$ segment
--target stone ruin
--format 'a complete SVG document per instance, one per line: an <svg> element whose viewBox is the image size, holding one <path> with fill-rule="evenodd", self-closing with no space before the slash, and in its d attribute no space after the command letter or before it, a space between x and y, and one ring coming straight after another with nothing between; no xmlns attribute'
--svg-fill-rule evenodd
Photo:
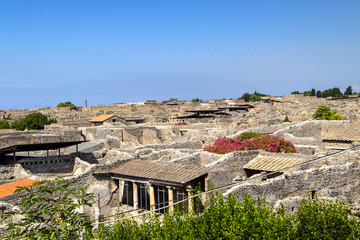
<svg viewBox="0 0 360 240"><path fill-rule="evenodd" d="M272 178L261 177L265 172L249 177L243 167L258 156L267 156L276 157L293 155L269 153L256 150L219 155L202 151L203 147L212 143L219 137L233 138L246 131L254 131L263 134L272 134L293 142L298 151L293 157L300 158L306 161L324 156L328 153L322 142L325 136L342 128L348 124L360 119L359 100L348 99L334 100L294 96L284 96L283 101L270 103L261 102L251 103L255 107L248 112L243 112L230 116L219 116L207 119L188 119L186 125L174 125L179 121L175 118L194 108L209 109L219 106L224 103L204 104L183 103L176 105L147 104L143 105L133 104L119 104L77 108L45 108L37 110L51 118L57 119L58 123L48 126L44 131L12 132L0 133L1 148L16 144L57 141L59 137L65 140L83 139L88 141L79 145L80 151L76 152L70 147L62 150L59 156L57 151L50 151L50 156L44 157L44 150L34 153L37 157L25 157L15 164L11 163L0 166L0 184L28 177L39 179L51 179L57 176L65 176L76 186L90 185L88 190L101 195L101 210L104 215L112 215L119 204L119 186L110 179L92 174L101 171L110 171L124 163L135 159L198 165L208 168L208 178L216 188L235 183L240 183L231 188L221 190L224 195L234 191L240 200L246 193L254 197L265 196L268 202L277 205L283 204L288 211L293 211L301 199L307 196L308 191L315 191L320 198L335 199L342 199L357 211L360 207L359 196L359 181L356 180L359 175L359 150L350 151L343 155L295 168ZM115 124L105 124L101 126L93 126L88 120L102 114L112 114L123 117L141 117L145 119L145 123L133 125ZM311 116L319 105L329 106L344 116L345 121L313 121ZM0 198L0 205L17 205L23 193ZM7 110L5 114L16 120L36 110ZM293 122L283 123L286 116Z"/></svg>

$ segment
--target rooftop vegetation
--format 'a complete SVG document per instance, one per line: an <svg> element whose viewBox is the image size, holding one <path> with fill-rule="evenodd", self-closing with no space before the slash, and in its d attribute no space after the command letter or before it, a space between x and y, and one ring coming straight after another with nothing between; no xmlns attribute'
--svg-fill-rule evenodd
<svg viewBox="0 0 360 240"><path fill-rule="evenodd" d="M219 138L215 141L213 145L205 146L202 150L218 154L226 154L232 152L238 151L257 150L262 150L270 152L278 152L295 153L296 151L294 145L290 142L278 137L270 135L261 135L257 133L251 132L247 132L249 133L244 133L235 139L225 138Z"/></svg>

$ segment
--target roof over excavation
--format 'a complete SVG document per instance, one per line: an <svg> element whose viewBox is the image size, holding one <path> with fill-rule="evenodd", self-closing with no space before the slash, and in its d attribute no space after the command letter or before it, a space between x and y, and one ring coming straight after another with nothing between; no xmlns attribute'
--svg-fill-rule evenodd
<svg viewBox="0 0 360 240"><path fill-rule="evenodd" d="M8 147L0 149L0 153L6 154L16 152L36 151L41 150L45 150L49 149L50 150L62 148L82 143L87 141L71 141L69 142L53 142L43 143L27 144L23 144L15 145Z"/></svg>
<svg viewBox="0 0 360 240"><path fill-rule="evenodd" d="M201 176L205 175L209 172L209 168L193 165L186 165L168 162L161 162L141 160L132 160L111 171L111 173L123 176L140 178L150 180L157 180L176 183L184 184L189 182Z"/></svg>

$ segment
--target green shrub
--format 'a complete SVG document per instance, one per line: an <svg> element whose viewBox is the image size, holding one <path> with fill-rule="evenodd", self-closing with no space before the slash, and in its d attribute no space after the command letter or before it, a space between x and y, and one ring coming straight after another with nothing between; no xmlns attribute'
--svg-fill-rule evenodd
<svg viewBox="0 0 360 240"><path fill-rule="evenodd" d="M48 125L51 123L55 123L56 121L57 120L53 119L48 120L46 116L40 113L35 113L27 115L25 118L19 119L19 120L12 123L10 127L13 129L19 130L22 131L26 129L31 130L39 130L44 129L45 124L46 125Z"/></svg>
<svg viewBox="0 0 360 240"><path fill-rule="evenodd" d="M255 132L249 131L250 132L245 132L239 135L237 138L243 139L247 139L254 138L260 136L260 134Z"/></svg>
<svg viewBox="0 0 360 240"><path fill-rule="evenodd" d="M9 123L5 120L0 120L0 129L9 129L10 127Z"/></svg>
<svg viewBox="0 0 360 240"><path fill-rule="evenodd" d="M284 120L284 122L292 122L288 117L287 115Z"/></svg>
<svg viewBox="0 0 360 240"><path fill-rule="evenodd" d="M19 210L13 210L6 213L1 221L11 219L15 216L20 217L17 221L7 224L3 239L79 239L80 231L87 231L89 238L91 235L91 223L85 214L79 213L79 209L85 206L91 206L94 202L92 194L85 193L88 187L83 187L75 189L71 187L69 182L61 178L57 178L54 180L43 180L35 183L27 187L18 187L16 193L22 191L27 192L27 197L21 198L20 203Z"/></svg>
<svg viewBox="0 0 360 240"><path fill-rule="evenodd" d="M276 211L272 205L268 205L265 199L258 198L257 200L252 199L249 195L245 195L242 202L238 201L235 194L228 195L225 200L221 194L217 194L208 198L207 207L200 213L194 213L190 214L185 212L176 210L164 215L162 221L155 215L143 219L142 224L132 220L120 221L113 225L101 226L99 231L96 237L100 239L359 239L360 235L360 221L352 216L349 207L340 202L330 202L314 199L303 200L295 214L286 213L282 206Z"/></svg>
<svg viewBox="0 0 360 240"><path fill-rule="evenodd" d="M339 115L336 111L333 111L329 108L331 107L323 106L318 106L315 112L312 116L314 119L321 120L342 120L344 119L343 116Z"/></svg>

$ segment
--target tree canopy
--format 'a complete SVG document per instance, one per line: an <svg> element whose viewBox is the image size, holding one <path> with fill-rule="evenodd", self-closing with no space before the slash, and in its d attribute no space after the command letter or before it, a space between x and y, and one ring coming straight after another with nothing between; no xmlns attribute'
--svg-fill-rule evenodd
<svg viewBox="0 0 360 240"><path fill-rule="evenodd" d="M74 107L76 106L69 101L65 102L64 104L64 102L60 102L57 106L58 107Z"/></svg>
<svg viewBox="0 0 360 240"><path fill-rule="evenodd" d="M44 115L40 113L33 113L28 115L24 118L22 118L12 123L10 127L13 129L19 130L22 131L26 129L31 130L39 130L44 129L45 124L46 125L48 125L51 123L56 123L56 120L54 119L47 120L49 119Z"/></svg>
<svg viewBox="0 0 360 240"><path fill-rule="evenodd" d="M205 102L203 100L198 98L194 98L193 100L192 98L192 102Z"/></svg>
<svg viewBox="0 0 360 240"><path fill-rule="evenodd" d="M331 107L323 106L318 106L315 113L311 116L315 119L320 120L342 120L344 119L343 116L339 115L336 111L333 111L329 108Z"/></svg>

